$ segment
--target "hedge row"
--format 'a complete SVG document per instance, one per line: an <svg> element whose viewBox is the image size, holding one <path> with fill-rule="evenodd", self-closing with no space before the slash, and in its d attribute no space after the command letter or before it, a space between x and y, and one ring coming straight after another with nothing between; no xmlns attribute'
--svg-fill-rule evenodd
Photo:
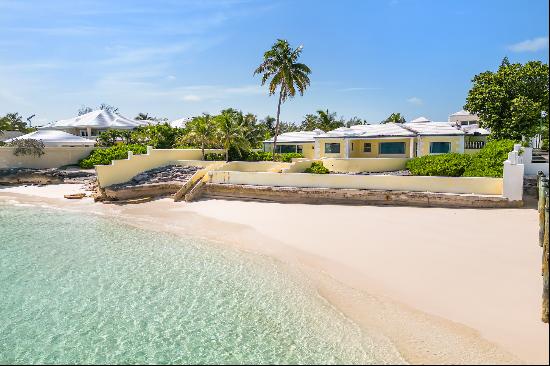
<svg viewBox="0 0 550 366"><path fill-rule="evenodd" d="M79 161L79 167L86 169L90 169L97 165L106 165L111 164L112 160L126 159L128 156L128 151L131 151L135 154L143 154L147 152L146 146L140 145L117 144L111 147L103 149L97 149L91 152L91 154L86 158Z"/></svg>
<svg viewBox="0 0 550 366"><path fill-rule="evenodd" d="M412 159L407 162L407 167L413 175L424 176L446 176L457 177L461 176L472 177L502 177L503 171L503 163L507 158L509 152L513 150L514 141L510 140L489 141L485 147L475 154L461 154L453 153L438 155L429 155Z"/></svg>

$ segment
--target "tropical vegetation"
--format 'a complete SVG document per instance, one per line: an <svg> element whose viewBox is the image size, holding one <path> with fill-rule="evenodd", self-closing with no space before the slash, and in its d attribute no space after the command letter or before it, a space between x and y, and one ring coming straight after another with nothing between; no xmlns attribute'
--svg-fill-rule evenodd
<svg viewBox="0 0 550 366"><path fill-rule="evenodd" d="M520 141L540 133L548 137L549 87L549 69L548 64L537 61L531 61L524 64L518 63L511 63L505 57L496 73L488 70L473 77L473 85L468 94L464 108L472 113L479 115L483 127L491 130L491 136L495 139L510 139Z"/></svg>
<svg viewBox="0 0 550 366"><path fill-rule="evenodd" d="M491 140L478 153L472 154L463 154L453 153L437 155L430 155L413 158L407 162L407 169L414 175L424 176L481 177L502 177L503 173L503 163L507 158L509 152L513 150L514 140Z"/></svg>
<svg viewBox="0 0 550 366"><path fill-rule="evenodd" d="M312 162L311 166L305 169L304 173L319 174L329 174L330 171L320 162Z"/></svg>
<svg viewBox="0 0 550 366"><path fill-rule="evenodd" d="M79 162L79 167L86 169L90 169L97 165L106 165L111 164L112 160L126 159L128 156L128 151L131 151L136 154L144 154L147 150L146 146L133 144L119 144L103 149L99 149L93 150L91 154L87 158L83 159Z"/></svg>

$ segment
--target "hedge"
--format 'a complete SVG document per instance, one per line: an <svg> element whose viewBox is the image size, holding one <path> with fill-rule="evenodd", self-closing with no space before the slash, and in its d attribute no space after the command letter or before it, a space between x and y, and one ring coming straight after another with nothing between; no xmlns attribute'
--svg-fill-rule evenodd
<svg viewBox="0 0 550 366"><path fill-rule="evenodd" d="M237 157L230 154L230 160L234 160L249 161L273 161L273 155L271 152L255 151L249 151L247 152L243 151L241 155ZM298 153L286 153L282 154L276 154L276 161L291 162L293 158L303 158L303 155ZM221 161L225 160L225 153L206 153L205 156L205 160L212 161Z"/></svg>
<svg viewBox="0 0 550 366"><path fill-rule="evenodd" d="M97 165L106 165L110 164L113 160L126 159L128 156L128 151L131 151L136 154L143 154L147 152L147 147L142 145L128 144L118 144L109 148L101 149L97 149L91 152L89 156L79 161L79 167L86 169L90 169Z"/></svg>
<svg viewBox="0 0 550 366"><path fill-rule="evenodd" d="M495 140L487 143L485 147L475 154L461 154L453 153L437 155L429 155L412 159L407 162L407 167L413 175L428 176L448 176L457 177L461 176L474 177L502 177L503 171L503 163L507 158L509 152L513 150L514 141L510 140Z"/></svg>
<svg viewBox="0 0 550 366"><path fill-rule="evenodd" d="M313 162L310 167L305 169L304 173L319 174L329 174L329 169L328 169L320 162Z"/></svg>

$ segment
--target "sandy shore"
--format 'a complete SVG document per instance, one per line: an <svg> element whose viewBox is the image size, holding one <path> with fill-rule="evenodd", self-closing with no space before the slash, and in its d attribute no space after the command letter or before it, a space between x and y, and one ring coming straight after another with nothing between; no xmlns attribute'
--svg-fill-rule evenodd
<svg viewBox="0 0 550 366"><path fill-rule="evenodd" d="M286 204L214 200L207 200L191 203L175 203L168 198L142 204L122 206L95 204L89 198L79 201L63 200L62 195L83 189L78 185L39 186L0 188L0 199L12 199L121 217L129 223L158 230L168 230L233 244L243 249L274 256L286 262L298 264L307 275L316 280L319 293L344 313L366 329L375 330L389 338L409 363L512 363L518 360L529 363L548 364L548 326L539 322L542 284L540 273L541 250L537 243L538 231L536 209L459 209Z"/></svg>

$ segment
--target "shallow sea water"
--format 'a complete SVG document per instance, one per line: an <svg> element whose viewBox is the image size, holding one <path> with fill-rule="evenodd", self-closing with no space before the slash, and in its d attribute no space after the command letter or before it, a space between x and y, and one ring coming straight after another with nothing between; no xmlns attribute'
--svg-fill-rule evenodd
<svg viewBox="0 0 550 366"><path fill-rule="evenodd" d="M135 228L104 217L37 207L22 207L0 203L0 363L188 363L290 363L294 364L379 363L391 362L387 355L396 355L393 351L378 344L316 293L311 285L274 259L225 248L213 243Z"/></svg>

